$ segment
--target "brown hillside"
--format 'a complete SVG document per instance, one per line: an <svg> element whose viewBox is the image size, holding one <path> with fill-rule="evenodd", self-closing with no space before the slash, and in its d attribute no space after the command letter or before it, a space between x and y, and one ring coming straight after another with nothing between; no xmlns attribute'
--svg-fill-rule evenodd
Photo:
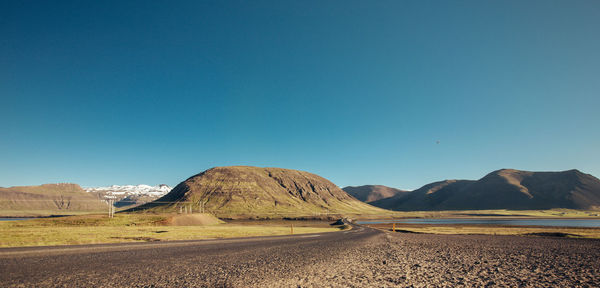
<svg viewBox="0 0 600 288"><path fill-rule="evenodd" d="M435 182L424 186L414 191L407 194L400 194L396 196L371 202L370 204L379 207L386 209L404 211L443 210L438 208L442 203L453 197L456 192L475 181L463 180L444 180L446 181Z"/></svg>
<svg viewBox="0 0 600 288"><path fill-rule="evenodd" d="M96 197L86 192L78 184L63 183L58 184L45 184L37 186L19 186L4 188L0 188L0 215L5 216L38 216L61 215L68 215L76 213L89 212L104 212L107 208L106 204Z"/></svg>
<svg viewBox="0 0 600 288"><path fill-rule="evenodd" d="M348 186L343 188L343 190L357 199L364 202L368 203L382 199L392 197L397 195L401 195L405 196L409 191L402 190L381 185L364 185L362 186Z"/></svg>
<svg viewBox="0 0 600 288"><path fill-rule="evenodd" d="M369 205L357 200L326 179L314 174L302 171L277 168L264 168L244 166L234 166L230 167L218 167L210 169L191 177L178 185L169 193L156 201L140 206L134 210L148 210L160 212L168 211L175 212L187 205L197 212L202 208L220 217L280 217L313 216L332 214L385 214L390 212Z"/></svg>
<svg viewBox="0 0 600 288"><path fill-rule="evenodd" d="M544 209L559 208L582 209L600 209L600 180L591 175L575 170L556 172L533 172L510 169L502 169L489 174L477 181L461 180L450 180L429 184L411 193L406 197L400 199L394 197L370 203L376 206L391 209L405 211L428 210L464 210L487 209Z"/></svg>

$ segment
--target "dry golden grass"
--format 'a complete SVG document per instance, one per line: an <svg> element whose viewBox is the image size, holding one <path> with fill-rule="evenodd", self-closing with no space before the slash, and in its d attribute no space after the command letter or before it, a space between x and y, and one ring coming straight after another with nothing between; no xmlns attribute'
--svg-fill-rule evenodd
<svg viewBox="0 0 600 288"><path fill-rule="evenodd" d="M271 223L263 223L256 221L249 223L239 223L198 226L169 226L167 219L172 215L139 215L117 214L115 218L110 219L103 215L78 216L44 219L0 222L0 247L39 246L86 244L132 242L207 239L258 236L287 235L291 233L290 223L294 225L293 234L320 233L338 231L342 228L323 225L291 222Z"/></svg>
<svg viewBox="0 0 600 288"><path fill-rule="evenodd" d="M90 226L78 227L30 227L8 228L0 224L0 247L40 246L86 244L132 242L207 239L241 237L283 235L290 235L290 226L234 225L224 224L215 226L162 226L121 227L109 226L94 227ZM294 234L319 233L339 231L339 228L307 227L294 227Z"/></svg>
<svg viewBox="0 0 600 288"><path fill-rule="evenodd" d="M505 226L473 225L436 225L414 224L402 224L396 223L396 232L408 232L434 234L475 235L517 235L540 234L563 234L568 237L593 238L600 239L600 228L587 228L565 227L527 227ZM392 231L393 224L372 224L368 226L386 231Z"/></svg>

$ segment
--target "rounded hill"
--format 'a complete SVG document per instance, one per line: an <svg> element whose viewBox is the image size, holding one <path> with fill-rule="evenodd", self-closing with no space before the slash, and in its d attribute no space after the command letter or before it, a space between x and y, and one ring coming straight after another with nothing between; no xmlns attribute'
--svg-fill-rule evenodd
<svg viewBox="0 0 600 288"><path fill-rule="evenodd" d="M176 186L171 192L155 201L135 208L135 210L148 210L158 212L177 212L183 209L195 211L203 210L214 214L220 217L320 217L329 214L387 214L389 211L366 204L349 195L327 179L308 172L278 168L266 168L246 166L214 167L189 178Z"/></svg>

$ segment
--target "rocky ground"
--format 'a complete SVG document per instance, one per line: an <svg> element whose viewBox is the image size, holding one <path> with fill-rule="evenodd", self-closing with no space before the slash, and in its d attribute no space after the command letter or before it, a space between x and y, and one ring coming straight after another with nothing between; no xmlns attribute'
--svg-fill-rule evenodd
<svg viewBox="0 0 600 288"><path fill-rule="evenodd" d="M579 239L543 238L508 236L490 236L428 235L424 234L386 233L387 234L375 237L363 245L350 248L343 254L328 262L311 265L289 277L267 281L265 286L338 287L600 287L600 241Z"/></svg>
<svg viewBox="0 0 600 288"><path fill-rule="evenodd" d="M383 232L363 227L349 231L299 236L237 241L219 241L195 243L152 244L124 246L86 247L75 250L42 250L12 249L0 251L0 286L7 287L256 287L600 287L600 240L540 237L432 235Z"/></svg>

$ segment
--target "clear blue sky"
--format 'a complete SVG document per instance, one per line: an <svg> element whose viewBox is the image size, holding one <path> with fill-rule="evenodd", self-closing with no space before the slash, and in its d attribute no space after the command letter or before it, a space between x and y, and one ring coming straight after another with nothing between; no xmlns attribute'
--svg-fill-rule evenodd
<svg viewBox="0 0 600 288"><path fill-rule="evenodd" d="M575 168L600 177L600 1L269 1L66 1L1 1L0 10L0 186L27 185L68 181L87 186L115 184L175 184L212 166L243 165L279 167L304 170L322 175L340 186L374 184L413 189L430 182L445 179L477 179L500 167L528 170L565 170Z"/></svg>

